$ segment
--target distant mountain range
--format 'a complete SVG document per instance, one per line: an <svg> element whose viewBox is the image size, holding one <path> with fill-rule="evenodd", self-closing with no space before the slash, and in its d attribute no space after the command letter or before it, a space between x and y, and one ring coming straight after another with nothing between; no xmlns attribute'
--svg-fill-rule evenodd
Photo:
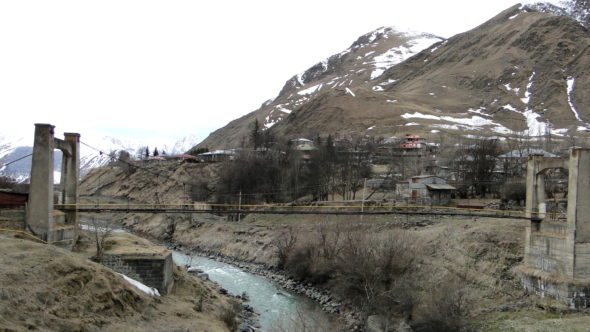
<svg viewBox="0 0 590 332"><path fill-rule="evenodd" d="M360 37L346 50L330 57L288 80L276 98L266 101L259 109L233 121L214 132L197 146L211 149L232 148L244 146L255 119L276 137L284 139L300 137L369 135L388 137L413 133L429 138L473 136L516 135L539 136L548 134L557 136L586 135L590 128L590 35L587 27L589 18L588 1L562 1L560 6L549 3L513 6L472 30L444 39L431 34L403 31L393 27L381 28Z"/></svg>
<svg viewBox="0 0 590 332"><path fill-rule="evenodd" d="M120 151L126 151L134 156L144 152L147 146L140 141L122 140L108 136L86 136L81 132L81 143L80 147L81 151L80 161L81 167L81 176L85 175L90 169L108 164L111 160L113 156L117 156ZM32 143L33 137L28 138L20 137L6 137L0 136L0 175L11 176L20 182L28 180L31 166L31 157L26 156L32 153ZM171 144L164 144L160 146L155 146L149 147L151 155L154 148L158 148L159 153L165 153L169 155L181 154L187 151L200 141L195 137L191 135ZM54 166L55 172L54 177L56 181L59 181L59 173L61 165L61 152L56 149ZM6 166L5 164L24 157L26 158Z"/></svg>

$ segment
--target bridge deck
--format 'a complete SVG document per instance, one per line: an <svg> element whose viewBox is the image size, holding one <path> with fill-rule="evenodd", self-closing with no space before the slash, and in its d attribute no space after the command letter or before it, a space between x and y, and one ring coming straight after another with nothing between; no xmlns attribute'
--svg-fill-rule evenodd
<svg viewBox="0 0 590 332"><path fill-rule="evenodd" d="M298 214L307 215L311 214L328 215L384 215L393 214L416 215L474 216L525 219L523 211L473 209L449 207L411 206L314 206L288 206L266 205L247 205L241 206L220 204L216 205L166 204L65 204L56 206L56 208L65 211L77 210L78 212L95 213L201 213L228 214Z"/></svg>

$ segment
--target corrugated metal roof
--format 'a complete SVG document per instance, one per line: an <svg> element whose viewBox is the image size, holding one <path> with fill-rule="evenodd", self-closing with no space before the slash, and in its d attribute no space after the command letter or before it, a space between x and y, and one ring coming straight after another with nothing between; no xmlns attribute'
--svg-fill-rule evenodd
<svg viewBox="0 0 590 332"><path fill-rule="evenodd" d="M553 158L558 158L559 156L546 151L541 149L534 149L530 148L532 149L528 149L514 150L509 152L498 156L500 158L526 158L530 155L543 155L544 157Z"/></svg>
<svg viewBox="0 0 590 332"><path fill-rule="evenodd" d="M446 184L426 184L426 187L431 190L455 190L456 188L450 185Z"/></svg>
<svg viewBox="0 0 590 332"><path fill-rule="evenodd" d="M219 155L234 155L236 154L235 151L231 150L214 150L214 151L203 153L198 155L200 156Z"/></svg>

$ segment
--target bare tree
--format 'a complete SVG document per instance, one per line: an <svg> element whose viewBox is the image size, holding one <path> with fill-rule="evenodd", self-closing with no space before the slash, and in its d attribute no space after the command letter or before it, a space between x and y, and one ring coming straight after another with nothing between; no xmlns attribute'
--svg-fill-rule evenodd
<svg viewBox="0 0 590 332"><path fill-rule="evenodd" d="M98 218L93 217L90 221L89 228L93 235L95 241L96 249L96 254L95 258L99 263L101 261L104 253L106 241L115 229L115 222L110 220L96 219Z"/></svg>

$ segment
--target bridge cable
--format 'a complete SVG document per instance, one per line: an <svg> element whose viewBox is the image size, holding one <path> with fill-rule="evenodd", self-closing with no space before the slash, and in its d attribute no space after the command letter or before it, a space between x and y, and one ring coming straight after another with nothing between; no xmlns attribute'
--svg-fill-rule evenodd
<svg viewBox="0 0 590 332"><path fill-rule="evenodd" d="M29 157L33 155L33 153L27 155L12 161L5 163L1 165L0 164L0 168L3 168L17 162Z"/></svg>

